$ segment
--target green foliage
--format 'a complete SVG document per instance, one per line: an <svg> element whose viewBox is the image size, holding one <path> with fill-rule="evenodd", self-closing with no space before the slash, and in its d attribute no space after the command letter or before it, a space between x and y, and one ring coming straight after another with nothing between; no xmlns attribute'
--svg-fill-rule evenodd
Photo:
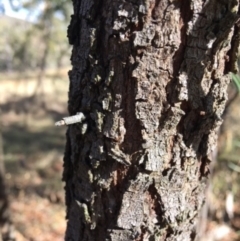
<svg viewBox="0 0 240 241"><path fill-rule="evenodd" d="M0 42L0 71L13 71L15 70L22 71L25 67L33 69L36 68L37 64L39 60L39 56L33 43L36 38L32 39L31 33L32 29L32 24L27 22L7 17L1 15L0 20L0 33L1 37Z"/></svg>
<svg viewBox="0 0 240 241"><path fill-rule="evenodd" d="M235 87L237 88L238 94L240 91L240 76L237 74L231 73L232 80L235 85Z"/></svg>
<svg viewBox="0 0 240 241"><path fill-rule="evenodd" d="M63 0L53 0L49 1L45 0L23 0L20 5L29 11L29 15L33 14L37 18L34 23L4 16L0 16L0 32L1 36L0 43L0 71L18 71L22 72L26 70L35 70L39 68L43 71L47 68L52 68L65 66L69 66L70 47L66 38L67 27L70 21L70 13L72 8L71 1Z"/></svg>
<svg viewBox="0 0 240 241"><path fill-rule="evenodd" d="M69 22L70 18L70 14L72 6L70 1L68 0L53 0L49 1L45 0L24 0L22 4L22 6L30 11L34 11L37 9L41 8L43 10L39 12L39 16L38 17L39 23L42 23L48 20L53 16L51 15L56 15L61 16L62 19L64 19L64 21Z"/></svg>

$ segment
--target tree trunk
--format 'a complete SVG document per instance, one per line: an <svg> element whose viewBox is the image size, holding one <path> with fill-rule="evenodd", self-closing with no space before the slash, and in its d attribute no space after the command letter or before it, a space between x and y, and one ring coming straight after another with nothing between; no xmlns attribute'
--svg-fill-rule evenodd
<svg viewBox="0 0 240 241"><path fill-rule="evenodd" d="M12 223L9 207L9 202L7 194L6 186L5 181L5 175L4 156L3 148L2 127L2 122L0 121L0 241L15 241L14 227ZM2 114L0 109L0 118L1 120L1 114Z"/></svg>
<svg viewBox="0 0 240 241"><path fill-rule="evenodd" d="M199 211L204 201L204 195L211 159L211 154L216 146L217 132L222 121L221 117L226 101L226 89L229 82L228 72L233 71L239 39L234 25L238 19L237 15L239 4L237 0L190 0L186 1L174 0L101 0L73 0L74 10L68 32L69 41L73 48L71 61L74 68L70 71L69 110L70 116L82 111L86 118L83 123L69 126L67 133L67 141L65 153L63 179L66 183L67 227L65 240L82 241L87 240L91 241L162 240L194 240L196 236L196 224Z"/></svg>

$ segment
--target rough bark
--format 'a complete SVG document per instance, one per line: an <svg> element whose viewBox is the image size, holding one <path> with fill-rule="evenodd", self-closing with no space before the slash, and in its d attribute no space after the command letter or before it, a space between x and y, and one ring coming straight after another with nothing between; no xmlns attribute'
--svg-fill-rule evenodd
<svg viewBox="0 0 240 241"><path fill-rule="evenodd" d="M238 45L234 25L238 19L239 2L235 0L181 0L101 0L73 0L74 10L68 32L69 41L73 46L71 62L74 68L70 71L69 110L71 116L81 111L86 117L84 123L69 126L67 133L67 141L65 154L63 179L66 183L67 227L65 240L118 241L139 240L193 240L196 235L196 225L198 213L204 201L204 195L211 159L211 154L215 147L217 138L217 131L222 121L221 117L226 101L226 90L229 80L228 73L231 69L236 58L235 53L230 51L232 46Z"/></svg>

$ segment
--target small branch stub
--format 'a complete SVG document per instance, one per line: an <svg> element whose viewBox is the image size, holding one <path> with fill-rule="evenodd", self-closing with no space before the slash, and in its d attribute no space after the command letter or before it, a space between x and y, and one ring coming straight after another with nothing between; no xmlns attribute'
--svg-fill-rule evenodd
<svg viewBox="0 0 240 241"><path fill-rule="evenodd" d="M70 124L81 123L84 119L85 121L85 117L83 113L80 112L78 113L77 114L73 116L61 118L63 119L55 123L55 126L72 125Z"/></svg>

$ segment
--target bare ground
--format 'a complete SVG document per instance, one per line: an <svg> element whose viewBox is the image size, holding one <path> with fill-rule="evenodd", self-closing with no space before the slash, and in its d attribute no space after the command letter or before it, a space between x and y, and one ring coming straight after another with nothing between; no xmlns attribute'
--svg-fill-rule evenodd
<svg viewBox="0 0 240 241"><path fill-rule="evenodd" d="M67 101L68 83L67 72L63 70L59 73L49 72L41 84L40 88L36 89L37 85L36 77L33 72L20 78L18 75L6 75L0 77L0 87L1 130L4 143L5 177L8 189L11 215L15 229L15 235L18 241L26 240L39 241L54 241L63 240L65 229L65 211L63 185L61 180L62 170L62 160L64 151L66 127L59 128L55 127L54 123L63 117L67 115Z"/></svg>

